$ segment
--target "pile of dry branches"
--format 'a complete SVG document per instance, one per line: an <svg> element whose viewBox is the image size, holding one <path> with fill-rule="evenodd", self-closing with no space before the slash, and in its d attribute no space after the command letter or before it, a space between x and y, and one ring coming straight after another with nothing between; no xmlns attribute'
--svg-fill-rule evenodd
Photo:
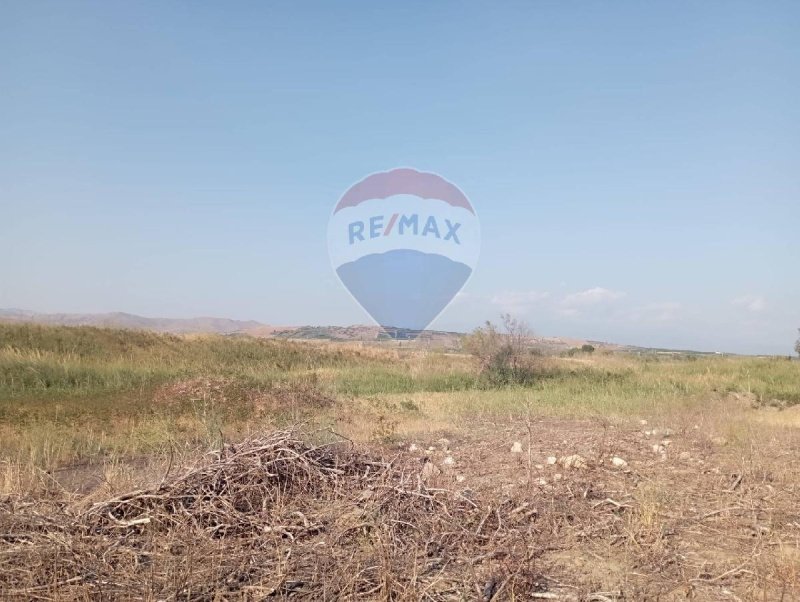
<svg viewBox="0 0 800 602"><path fill-rule="evenodd" d="M411 459L386 461L357 450L343 441L315 446L295 431L287 430L226 447L191 470L148 490L140 490L84 508L74 504L4 500L0 506L0 591L20 599L160 599L201 600L301 598L319 600L360 599L418 600L505 599L512 594L543 592L548 586L535 571L535 558L545 545L534 528L538 513L526 503L507 500L487 506L466 491L428 488L420 479L421 466Z"/></svg>

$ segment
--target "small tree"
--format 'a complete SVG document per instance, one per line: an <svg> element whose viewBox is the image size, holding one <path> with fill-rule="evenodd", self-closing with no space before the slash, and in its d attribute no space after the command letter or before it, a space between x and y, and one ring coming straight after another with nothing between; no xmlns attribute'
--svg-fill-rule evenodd
<svg viewBox="0 0 800 602"><path fill-rule="evenodd" d="M532 334L529 327L524 321L504 313L501 317L505 333L499 332L496 326L488 321L484 325L465 337L463 344L464 349L477 358L481 374L489 379L494 384L518 384L529 382L533 376L533 355L528 351Z"/></svg>
<svg viewBox="0 0 800 602"><path fill-rule="evenodd" d="M595 351L595 347L593 345L589 344L583 344L581 348L581 351L585 353L591 354Z"/></svg>
<svg viewBox="0 0 800 602"><path fill-rule="evenodd" d="M474 356L478 361L480 371L483 372L487 370L492 363L493 359L497 354L502 345L502 335L498 332L496 326L489 321L486 321L484 326L477 328L463 339L462 344L464 350Z"/></svg>
<svg viewBox="0 0 800 602"><path fill-rule="evenodd" d="M796 353L800 356L800 336L795 343L794 349ZM799 334L800 333L800 329L798 329Z"/></svg>
<svg viewBox="0 0 800 602"><path fill-rule="evenodd" d="M507 338L506 344L508 357L506 364L511 373L512 381L525 380L524 375L530 367L530 356L529 349L532 336L531 329L525 321L514 317L510 314L506 313L501 315Z"/></svg>

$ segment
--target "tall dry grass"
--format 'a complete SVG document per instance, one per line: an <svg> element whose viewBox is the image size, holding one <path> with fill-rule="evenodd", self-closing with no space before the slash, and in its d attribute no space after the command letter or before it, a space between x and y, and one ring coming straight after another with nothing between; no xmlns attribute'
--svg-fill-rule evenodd
<svg viewBox="0 0 800 602"><path fill-rule="evenodd" d="M199 336L185 337L113 329L0 325L0 464L6 491L19 480L14 476L81 463L112 463L126 457L166 457L178 450L209 447L298 420L308 420L334 427L356 439L388 441L412 433L451 429L477 419L522 419L532 413L568 417L632 418L673 415L687 423L733 409L730 394L742 394L751 405L785 407L800 401L800 363L782 360L710 357L683 359L596 354L583 358L550 358L539 361L537 378L524 386L497 386L482 379L472 357L455 353L352 344L266 340L246 337ZM741 425L725 427L733 440Z"/></svg>

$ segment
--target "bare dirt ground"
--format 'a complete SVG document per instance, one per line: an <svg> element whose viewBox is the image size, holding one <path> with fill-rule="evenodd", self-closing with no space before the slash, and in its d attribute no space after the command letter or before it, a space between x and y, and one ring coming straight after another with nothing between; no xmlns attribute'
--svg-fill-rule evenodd
<svg viewBox="0 0 800 602"><path fill-rule="evenodd" d="M417 445L423 455L432 447L430 455L444 470L435 477L445 486L465 486L496 508L526 504L535 511L532 530L545 536L535 557L544 599L715 600L792 600L800 598L800 494L796 461L800 447L783 439L763 441L758 450L733 447L722 437L712 437L690 424L680 430L657 424L616 425L598 421L575 421L545 419L518 426L486 425L474 428L468 437L453 435L448 442L427 441ZM454 463L446 467L442 462L450 456Z"/></svg>
<svg viewBox="0 0 800 602"><path fill-rule="evenodd" d="M98 489L88 493L77 469L57 477L80 491L70 496L54 487L51 497L33 502L15 498L3 499L0 514L0 588L5 599L36 600L127 599L133 600L342 599L377 600L792 600L800 598L800 493L798 489L797 440L765 437L757 448L737 446L694 425L534 418L510 423L482 423L382 446L320 442L320 433L282 431L226 447L224 451L124 495L108 496ZM97 479L96 469L86 469L85 477Z"/></svg>

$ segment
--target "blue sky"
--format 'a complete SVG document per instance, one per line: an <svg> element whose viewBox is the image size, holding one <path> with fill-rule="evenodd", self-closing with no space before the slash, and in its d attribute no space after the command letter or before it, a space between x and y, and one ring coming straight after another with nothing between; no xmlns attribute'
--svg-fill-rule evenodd
<svg viewBox="0 0 800 602"><path fill-rule="evenodd" d="M126 311L153 316L214 315L283 324L349 324L369 321L336 279L327 258L326 227L332 206L351 184L370 173L404 165L438 173L458 184L476 207L482 223L482 255L473 279L433 326L463 331L507 310L527 319L537 333L650 345L759 353L789 353L800 323L800 101L800 4L793 2L503 2L312 3L306 2L4 2L0 14L0 306L64 312Z"/></svg>

